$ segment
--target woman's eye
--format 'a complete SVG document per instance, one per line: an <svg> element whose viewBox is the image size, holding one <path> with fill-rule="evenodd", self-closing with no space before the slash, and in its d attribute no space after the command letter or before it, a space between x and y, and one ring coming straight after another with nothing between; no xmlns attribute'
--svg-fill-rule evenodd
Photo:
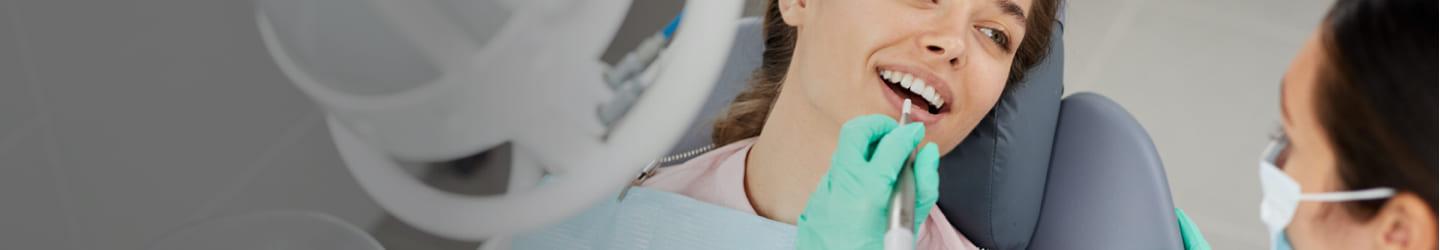
<svg viewBox="0 0 1440 250"><path fill-rule="evenodd" d="M985 27L981 27L979 30L988 38L999 46L1008 50L1009 44L1008 36L1006 36L1004 32L997 29Z"/></svg>

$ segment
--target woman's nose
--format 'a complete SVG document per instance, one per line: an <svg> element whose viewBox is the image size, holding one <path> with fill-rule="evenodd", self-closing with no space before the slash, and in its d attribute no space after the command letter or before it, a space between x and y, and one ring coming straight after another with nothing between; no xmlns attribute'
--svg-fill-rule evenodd
<svg viewBox="0 0 1440 250"><path fill-rule="evenodd" d="M952 68L961 68L964 60L961 59L965 50L965 46L961 32L946 29L942 31L938 30L922 39L922 44L926 52L927 57L937 63L943 63Z"/></svg>

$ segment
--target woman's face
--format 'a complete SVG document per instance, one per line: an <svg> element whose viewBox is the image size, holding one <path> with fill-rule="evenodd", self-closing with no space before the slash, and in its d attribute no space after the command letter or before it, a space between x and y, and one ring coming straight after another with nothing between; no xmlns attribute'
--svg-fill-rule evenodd
<svg viewBox="0 0 1440 250"><path fill-rule="evenodd" d="M911 120L925 123L927 130L925 140L938 143L943 153L953 149L976 125L995 104L1005 87L1015 50L1024 38L1026 17L1032 0L781 0L781 12L785 22L798 28L798 39L783 91L797 91L803 100L838 129L848 119L865 114L882 113L898 117L903 99L913 100Z"/></svg>

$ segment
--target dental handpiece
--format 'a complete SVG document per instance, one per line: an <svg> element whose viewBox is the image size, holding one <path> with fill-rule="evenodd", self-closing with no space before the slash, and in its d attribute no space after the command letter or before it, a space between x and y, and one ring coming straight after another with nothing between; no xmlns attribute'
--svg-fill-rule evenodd
<svg viewBox="0 0 1440 250"><path fill-rule="evenodd" d="M892 192L888 215L889 223L885 237L885 249L897 250L902 249L908 250L913 249L915 205L915 188L913 168L915 154L913 151L903 164L899 173L896 185ZM906 98L902 106L902 110L898 123L900 127L908 124L911 111L912 101Z"/></svg>

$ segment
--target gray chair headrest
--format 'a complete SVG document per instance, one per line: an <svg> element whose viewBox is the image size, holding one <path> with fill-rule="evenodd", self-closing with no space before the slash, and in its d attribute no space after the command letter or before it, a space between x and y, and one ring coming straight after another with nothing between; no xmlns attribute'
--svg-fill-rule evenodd
<svg viewBox="0 0 1440 250"><path fill-rule="evenodd" d="M702 109L692 122L686 133L669 154L673 155L708 145L712 143L711 137L714 121L721 113L725 111L730 103L747 85L751 75L761 64L764 47L763 30L760 17L746 17L738 21L736 34L721 74L713 88Z"/></svg>

